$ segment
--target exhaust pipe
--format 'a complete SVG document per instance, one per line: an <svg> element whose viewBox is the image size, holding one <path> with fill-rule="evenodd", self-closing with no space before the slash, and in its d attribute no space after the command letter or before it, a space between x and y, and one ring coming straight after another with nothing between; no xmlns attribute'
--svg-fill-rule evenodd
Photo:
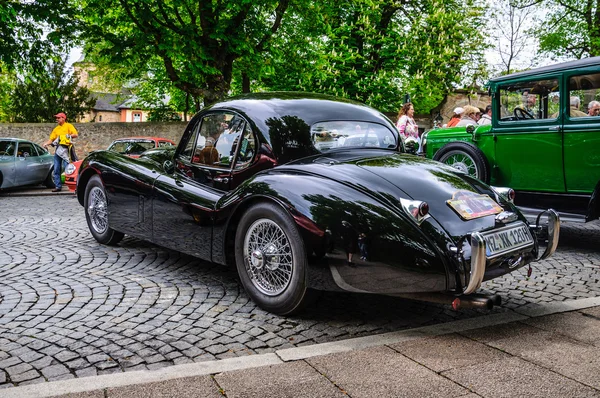
<svg viewBox="0 0 600 398"><path fill-rule="evenodd" d="M411 293L396 295L394 296L415 300L450 305L453 309L457 311L464 308L481 308L491 310L495 306L500 306L502 301L501 296L497 294L490 295L480 294L475 294L455 296L455 295L440 293Z"/></svg>

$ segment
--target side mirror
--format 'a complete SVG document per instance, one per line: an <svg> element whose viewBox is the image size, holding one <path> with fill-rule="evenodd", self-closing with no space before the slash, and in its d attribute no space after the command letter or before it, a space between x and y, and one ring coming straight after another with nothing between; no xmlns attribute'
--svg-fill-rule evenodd
<svg viewBox="0 0 600 398"><path fill-rule="evenodd" d="M163 168L164 170L167 174L171 174L174 172L175 168L174 162L170 160L166 160L163 164Z"/></svg>

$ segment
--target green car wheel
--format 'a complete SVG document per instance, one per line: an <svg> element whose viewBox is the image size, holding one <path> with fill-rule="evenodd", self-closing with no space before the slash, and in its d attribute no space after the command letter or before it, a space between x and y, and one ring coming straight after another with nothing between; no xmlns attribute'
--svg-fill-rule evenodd
<svg viewBox="0 0 600 398"><path fill-rule="evenodd" d="M484 182L488 183L490 178L489 167L486 158L480 149L473 145L466 142L458 141L449 143L442 147L434 156L434 160L440 161Z"/></svg>

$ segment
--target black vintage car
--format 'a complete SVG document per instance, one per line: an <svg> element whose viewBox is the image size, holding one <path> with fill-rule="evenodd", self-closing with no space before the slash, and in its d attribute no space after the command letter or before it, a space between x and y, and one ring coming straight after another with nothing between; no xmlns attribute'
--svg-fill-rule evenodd
<svg viewBox="0 0 600 398"><path fill-rule="evenodd" d="M546 224L531 226L513 204L513 190L495 188L441 163L407 154L393 123L378 111L358 103L326 96L301 93L263 93L228 99L202 111L190 121L176 149L153 149L136 159L108 151L94 152L83 161L76 191L93 237L102 244L117 244L125 233L215 263L236 264L244 289L259 306L274 313L287 314L299 310L315 289L385 294L447 303L455 306L489 306L498 304L497 295L490 297L475 294L482 282L512 271L553 253L558 242L559 220L553 209L546 212Z"/></svg>

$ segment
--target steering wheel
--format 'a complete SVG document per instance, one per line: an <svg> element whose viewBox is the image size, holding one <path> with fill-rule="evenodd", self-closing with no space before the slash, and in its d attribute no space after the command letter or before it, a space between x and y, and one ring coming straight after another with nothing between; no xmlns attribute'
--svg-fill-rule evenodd
<svg viewBox="0 0 600 398"><path fill-rule="evenodd" d="M2 156L7 155L8 157L8 153L4 151L0 151L0 156Z"/></svg>
<svg viewBox="0 0 600 398"><path fill-rule="evenodd" d="M534 116L528 111L520 107L516 107L513 112L515 116L518 120L533 119L534 119Z"/></svg>

